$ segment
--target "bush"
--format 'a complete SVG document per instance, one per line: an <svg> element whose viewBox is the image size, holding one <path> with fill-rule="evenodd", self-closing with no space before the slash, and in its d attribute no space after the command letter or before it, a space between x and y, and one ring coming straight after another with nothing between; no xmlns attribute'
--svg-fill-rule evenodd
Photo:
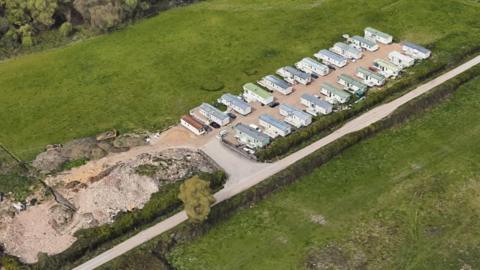
<svg viewBox="0 0 480 270"><path fill-rule="evenodd" d="M73 27L71 23L70 22L66 22L62 24L59 29L60 33L65 37L66 37L70 36L73 30Z"/></svg>
<svg viewBox="0 0 480 270"><path fill-rule="evenodd" d="M80 159L69 161L63 164L62 167L61 171L69 170L76 167L79 167L87 163L88 159L84 158Z"/></svg>
<svg viewBox="0 0 480 270"><path fill-rule="evenodd" d="M215 92L223 90L225 86L222 82L216 81L212 81L204 84L200 87L201 89L206 91Z"/></svg>

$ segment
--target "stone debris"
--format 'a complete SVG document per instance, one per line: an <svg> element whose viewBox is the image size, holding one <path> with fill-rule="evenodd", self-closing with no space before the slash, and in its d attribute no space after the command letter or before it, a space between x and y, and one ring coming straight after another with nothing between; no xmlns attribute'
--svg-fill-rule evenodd
<svg viewBox="0 0 480 270"><path fill-rule="evenodd" d="M57 254L68 248L75 240L74 233L80 229L89 228L113 222L118 213L141 208L147 203L153 193L157 192L162 185L187 178L199 172L213 172L219 169L213 161L201 152L187 149L168 149L161 152L142 154L133 159L118 163L100 173L100 177L87 183L73 181L66 183L57 183L56 190L64 197L74 204L78 211L74 212L58 204L51 198L39 204L29 207L24 211L14 214L3 212L0 217L0 242L4 244L7 253L19 257L25 262L32 263L36 261L38 253ZM77 154L86 151L90 151L88 147L75 150ZM69 145L66 149L71 149Z"/></svg>

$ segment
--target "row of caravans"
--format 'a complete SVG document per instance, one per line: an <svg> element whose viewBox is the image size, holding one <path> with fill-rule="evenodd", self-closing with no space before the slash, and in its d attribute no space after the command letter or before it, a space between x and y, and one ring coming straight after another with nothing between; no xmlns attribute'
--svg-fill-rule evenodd
<svg viewBox="0 0 480 270"><path fill-rule="evenodd" d="M306 106L304 110L288 104L279 104L279 114L285 118L281 120L271 115L263 114L258 118L259 125L263 127L263 131L254 125L248 126L241 123L234 126L235 136L242 143L252 148L262 147L278 136L286 136L292 132L292 128L298 128L309 125L312 121L312 117L321 114L330 114L335 104L343 104L349 102L352 96L362 97L369 87L382 86L388 78L397 76L402 69L414 65L416 60L429 58L431 52L421 46L406 41L402 45L402 52L395 51L388 54L388 61L383 59L375 59L371 68L357 67L354 76L343 74L337 77L337 86L327 82L320 84L320 93L326 97L322 99L318 95L304 94L300 97L300 104ZM340 42L335 43L329 50L321 50L313 55L317 60L306 56L292 66L286 66L277 70L276 74L281 76L267 75L255 83L248 83L243 86L243 93L240 97L228 93L221 96L217 101L243 116L251 113L252 109L250 102L258 102L264 105L270 105L276 102L272 93L275 91L287 96L294 91L294 84L308 85L315 77L328 75L333 67L343 67L347 65L349 60L354 61L363 57L364 51L376 51L379 47L377 43L390 44L393 40L392 36L372 28L366 28L364 37L354 36L347 39L348 43ZM230 115L209 104L203 103L199 108L199 113L209 121L213 121L222 127L231 122ZM181 123L198 135L203 134L205 126L192 115L182 117Z"/></svg>

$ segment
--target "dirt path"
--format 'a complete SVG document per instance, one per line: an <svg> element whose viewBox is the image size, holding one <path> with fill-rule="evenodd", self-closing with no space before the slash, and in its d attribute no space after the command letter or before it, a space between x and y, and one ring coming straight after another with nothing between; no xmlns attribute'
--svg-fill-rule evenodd
<svg viewBox="0 0 480 270"><path fill-rule="evenodd" d="M281 160L262 168L250 171L242 172L242 176L238 182L228 186L215 194L218 203L231 197L257 184L328 144L348 134L362 129L386 117L400 106L413 99L427 92L437 86L480 63L480 56L477 57L446 73L422 85L408 93L388 103L375 108L348 122L338 130L310 145L292 154ZM186 213L183 211L143 231L97 256L77 267L73 270L90 270L100 266L136 247L169 230L187 220Z"/></svg>

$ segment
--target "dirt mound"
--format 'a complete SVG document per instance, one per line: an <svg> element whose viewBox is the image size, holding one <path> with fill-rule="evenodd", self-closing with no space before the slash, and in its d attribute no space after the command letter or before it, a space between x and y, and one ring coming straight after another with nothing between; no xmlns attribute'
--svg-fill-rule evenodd
<svg viewBox="0 0 480 270"><path fill-rule="evenodd" d="M114 139L98 141L95 137L90 137L78 139L69 142L64 145L48 145L46 150L38 155L32 163L33 166L45 174L61 171L64 165L68 162L79 160L97 160L105 156L110 153L115 153L128 151L130 148L147 144L146 140L147 136L146 134L126 134L118 136Z"/></svg>
<svg viewBox="0 0 480 270"><path fill-rule="evenodd" d="M0 242L4 243L6 252L19 257L26 262L36 262L38 252L50 254L60 253L69 247L75 240L74 233L80 229L93 227L113 222L117 214L121 212L143 207L153 193L158 192L161 185L189 177L199 172L213 172L219 169L215 163L201 152L185 149L169 149L164 151L139 155L132 159L115 164L98 173L98 177L92 181L85 183L74 181L56 185L57 192L74 204L77 211L73 212L50 199L38 205L32 206L14 216L0 216ZM89 152L92 148L84 146L70 153L82 155ZM63 148L72 150L73 144ZM61 178L62 174L56 177Z"/></svg>
<svg viewBox="0 0 480 270"><path fill-rule="evenodd" d="M145 134L136 134L130 133L132 134L123 134L117 137L113 142L113 146L117 148L129 148L144 145L146 145L146 140L148 136Z"/></svg>
<svg viewBox="0 0 480 270"><path fill-rule="evenodd" d="M66 156L64 156L60 148L51 148L46 150L46 151L39 154L32 163L32 166L38 169L42 172L47 173L52 172L61 168L61 166L69 160Z"/></svg>

